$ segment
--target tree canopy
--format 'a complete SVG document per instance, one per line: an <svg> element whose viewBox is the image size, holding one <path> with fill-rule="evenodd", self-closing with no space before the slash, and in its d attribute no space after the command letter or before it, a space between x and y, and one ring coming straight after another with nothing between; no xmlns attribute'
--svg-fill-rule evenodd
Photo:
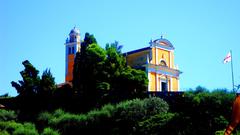
<svg viewBox="0 0 240 135"><path fill-rule="evenodd" d="M115 41L115 42L110 44L106 44L105 50L98 45L94 36L86 32L83 43L81 45L81 52L77 53L75 58L73 76L73 85L74 89L78 92L81 97L84 98L87 103L91 103L91 105L95 105L99 104L104 101L120 101L126 99L143 96L144 91L146 94L148 82L145 72L138 70L133 69L126 65L126 61L124 57L121 52L122 45Z"/></svg>
<svg viewBox="0 0 240 135"><path fill-rule="evenodd" d="M55 83L54 78L51 73L49 69L46 69L43 73L41 79L39 75L38 76L39 72L28 60L26 60L21 63L24 65L25 69L22 71L20 73L22 77L22 80L19 80L18 83L13 81L11 82L12 86L16 89L19 95L19 96L26 97L24 96L30 97L38 95L40 95L42 96L51 94L56 87Z"/></svg>

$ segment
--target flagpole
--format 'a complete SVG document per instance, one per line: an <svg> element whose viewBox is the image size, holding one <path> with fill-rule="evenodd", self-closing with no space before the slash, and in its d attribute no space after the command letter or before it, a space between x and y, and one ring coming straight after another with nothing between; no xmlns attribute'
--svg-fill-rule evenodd
<svg viewBox="0 0 240 135"><path fill-rule="evenodd" d="M233 66L233 61L232 50L230 50L231 58L231 67L232 77L232 81L233 91L235 94L234 85L234 79Z"/></svg>

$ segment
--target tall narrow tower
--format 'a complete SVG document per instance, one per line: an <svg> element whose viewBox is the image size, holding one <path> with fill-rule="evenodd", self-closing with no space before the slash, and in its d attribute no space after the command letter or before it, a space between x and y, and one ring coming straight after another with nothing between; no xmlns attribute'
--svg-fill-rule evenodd
<svg viewBox="0 0 240 135"><path fill-rule="evenodd" d="M79 28L78 30L75 26L70 32L69 34L69 38L66 39L66 44L65 42L66 49L65 64L66 62L65 69L65 82L71 82L73 78L73 72L74 60L76 53L80 51L80 46L81 48L80 43L81 45L80 38L80 33Z"/></svg>

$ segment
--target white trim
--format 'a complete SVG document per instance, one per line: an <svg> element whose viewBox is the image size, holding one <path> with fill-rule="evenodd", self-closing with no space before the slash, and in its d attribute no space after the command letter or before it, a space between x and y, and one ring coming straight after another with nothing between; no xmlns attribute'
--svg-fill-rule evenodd
<svg viewBox="0 0 240 135"><path fill-rule="evenodd" d="M158 91L159 87L158 79L158 75L159 74L155 73L156 74L155 79L155 83L156 87L155 85L156 89L155 87L156 90L154 91Z"/></svg>
<svg viewBox="0 0 240 135"><path fill-rule="evenodd" d="M173 83L172 78L171 76L170 81L170 85L171 83L169 91L172 91L173 89L172 81Z"/></svg>
<svg viewBox="0 0 240 135"><path fill-rule="evenodd" d="M64 45L68 46L73 45L80 44L80 42L71 42L69 43L65 43Z"/></svg>
<svg viewBox="0 0 240 135"><path fill-rule="evenodd" d="M152 91L150 90L151 86L150 88L151 80L151 73L148 72L148 81L149 79L148 87L148 91Z"/></svg>
<svg viewBox="0 0 240 135"><path fill-rule="evenodd" d="M176 78L178 83L178 90L177 91L181 90L180 89L180 83L179 78Z"/></svg>
<svg viewBox="0 0 240 135"><path fill-rule="evenodd" d="M167 51L172 51L172 49L167 49L157 46L155 46L156 48L161 49Z"/></svg>
<svg viewBox="0 0 240 135"><path fill-rule="evenodd" d="M169 55L170 55L169 60L170 63L169 67L172 68L172 52L170 50Z"/></svg>
<svg viewBox="0 0 240 135"><path fill-rule="evenodd" d="M161 87L162 89L161 84L161 77L159 75L158 81L159 83L159 87L158 91L162 91Z"/></svg>
<svg viewBox="0 0 240 135"><path fill-rule="evenodd" d="M155 48L155 57L156 65L158 65L158 52L156 46Z"/></svg>
<svg viewBox="0 0 240 135"><path fill-rule="evenodd" d="M80 52L81 46L81 42L77 42L77 48L76 52Z"/></svg>

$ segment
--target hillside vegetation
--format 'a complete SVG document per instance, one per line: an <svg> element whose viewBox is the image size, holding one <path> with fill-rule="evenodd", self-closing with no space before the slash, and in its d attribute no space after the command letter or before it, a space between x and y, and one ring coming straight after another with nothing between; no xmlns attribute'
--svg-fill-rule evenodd
<svg viewBox="0 0 240 135"><path fill-rule="evenodd" d="M180 95L172 94L159 97L149 96L146 90L148 85L147 75L144 71L133 69L127 65L121 51L122 46L116 42L106 45L105 49L100 47L93 35L86 33L85 38L81 45L81 52L76 54L73 75L73 81L69 84L56 85L55 80L50 70L46 69L40 77L39 72L28 60L23 61L24 70L20 71L23 80L10 82L17 91L19 96L14 97L0 96L0 104L4 104L5 108L0 110L0 135L68 135L89 134L122 135L146 135L144 134L159 135L163 134L172 135L207 135L222 134L230 119L231 115L231 107L235 95L224 89L217 89L210 92L205 88L199 86L195 89L189 90Z"/></svg>

